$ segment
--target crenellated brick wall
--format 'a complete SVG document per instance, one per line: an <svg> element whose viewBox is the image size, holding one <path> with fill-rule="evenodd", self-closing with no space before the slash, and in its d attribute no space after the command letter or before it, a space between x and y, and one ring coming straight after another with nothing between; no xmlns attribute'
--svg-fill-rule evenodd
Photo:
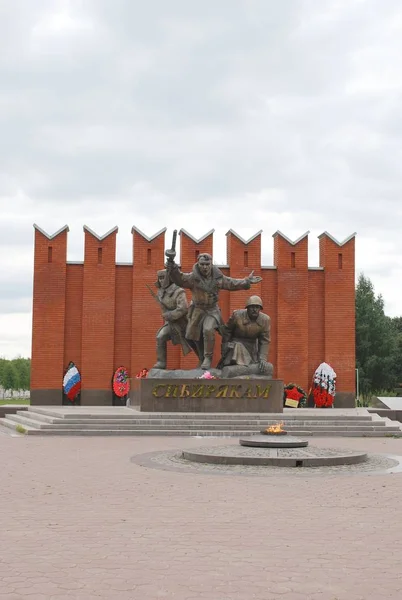
<svg viewBox="0 0 402 600"><path fill-rule="evenodd" d="M151 368L155 361L155 333L162 323L159 305L152 298L145 284L155 289L156 271L164 266L165 228L149 238L136 227L132 228L133 260L131 264L116 264L116 227L101 237L85 226L85 253L83 263L67 263L67 225L51 236L35 225L31 404L62 404L61 388L64 371L70 360L74 361L82 374L82 405L112 403L111 380L115 368L125 365L133 377L143 367ZM247 297L252 294L260 295L272 322L272 339L269 359L274 364L276 377L309 388L313 372L320 362L328 361L337 373L337 391L353 396L355 388L355 233L341 243L325 231L320 237L320 267L308 268L308 232L294 242L278 231L274 235L274 265L261 267L261 230L247 241L230 229L227 234L227 265L220 267L224 274L241 279L251 272L262 276L262 282L248 291L220 293L220 305L223 317L226 321L233 310L243 307ZM184 272L190 272L200 252L213 254L213 229L198 240L182 229L180 265ZM168 368L192 368L198 362L193 354L183 358L179 348L169 345ZM215 361L220 357L220 339L217 334Z"/></svg>

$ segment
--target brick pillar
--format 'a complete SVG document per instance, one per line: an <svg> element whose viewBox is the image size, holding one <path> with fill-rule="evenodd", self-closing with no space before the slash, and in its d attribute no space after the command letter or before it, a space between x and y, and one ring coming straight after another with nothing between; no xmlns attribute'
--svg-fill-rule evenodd
<svg viewBox="0 0 402 600"><path fill-rule="evenodd" d="M132 304L132 265L128 264L118 264L116 267L116 288L115 311L115 332L114 361L113 372L122 365L128 369L130 377L132 376L131 367L131 348Z"/></svg>
<svg viewBox="0 0 402 600"><path fill-rule="evenodd" d="M317 367L324 361L325 351L325 332L324 309L324 270L320 267L309 268L308 274L309 276L309 304L308 308L309 312L308 350L309 366L308 367L309 387L311 387L313 375Z"/></svg>
<svg viewBox="0 0 402 600"><path fill-rule="evenodd" d="M157 278L157 271L164 268L165 233L166 227L151 237L148 237L137 228L132 227L133 240L132 307L131 360L131 374L133 378L143 368L151 369L156 361L156 333L163 324L161 309L156 300L154 300L146 286L147 283L156 294L157 290L154 284Z"/></svg>
<svg viewBox="0 0 402 600"><path fill-rule="evenodd" d="M83 295L83 283L84 267L83 263L67 263L66 290L65 328L64 341L64 366L65 370L72 360L81 373L82 331Z"/></svg>
<svg viewBox="0 0 402 600"><path fill-rule="evenodd" d="M355 390L355 236L355 232L341 243L325 231L319 238L320 266L324 268L324 316L325 338L325 361L331 365L337 374L337 394L336 405L340 407L343 402L354 406Z"/></svg>
<svg viewBox="0 0 402 600"><path fill-rule="evenodd" d="M277 303L278 299L277 284L277 272L276 268L272 266L268 267L267 266L262 268L262 274L263 280L261 286L261 296L263 303L263 312L269 315L271 319L271 341L268 359L273 365L274 369L274 377L277 377L277 366L278 362L277 343Z"/></svg>
<svg viewBox="0 0 402 600"><path fill-rule="evenodd" d="M67 225L54 234L50 235L34 224L35 234L33 297L33 318L31 372L31 405L62 405L62 386L63 374L66 283L67 237L68 229Z"/></svg>
<svg viewBox="0 0 402 600"><path fill-rule="evenodd" d="M116 227L101 237L84 225L85 239L85 246L83 284L82 339L81 373L82 379L81 405L112 405L112 383L114 360L115 297L116 261L116 235L119 228Z"/></svg>
<svg viewBox="0 0 402 600"><path fill-rule="evenodd" d="M277 269L277 350L278 354L277 371L278 378L283 379L286 385L291 382L302 387L308 392L308 298L308 231L294 242L278 231L274 235L274 264Z"/></svg>
<svg viewBox="0 0 402 600"><path fill-rule="evenodd" d="M182 272L187 273L191 272L195 263L198 261L198 254L207 253L213 256L213 240L214 228L198 239L197 239L185 230L181 228L180 233L180 263ZM184 357L179 347L176 356L178 360L178 365L174 368L189 369L197 368L198 358L193 352ZM185 290L189 304L191 301L191 291Z"/></svg>
<svg viewBox="0 0 402 600"><path fill-rule="evenodd" d="M261 276L261 236L262 230L258 232L247 241L231 229L226 233L227 239L227 261L230 271L230 277L238 279L242 279L248 276L253 271L255 276ZM244 290L236 292L230 292L229 300L230 314L235 310L240 308L244 308L246 300L252 295L256 295L261 296L262 290L261 283L254 285L248 290Z"/></svg>

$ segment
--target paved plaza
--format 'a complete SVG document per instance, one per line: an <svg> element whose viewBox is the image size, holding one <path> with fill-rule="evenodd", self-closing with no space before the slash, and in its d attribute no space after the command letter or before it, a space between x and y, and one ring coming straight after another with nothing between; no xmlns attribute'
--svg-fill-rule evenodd
<svg viewBox="0 0 402 600"><path fill-rule="evenodd" d="M297 475L263 476L165 468L163 460L150 468L140 455L160 451L166 454L176 449L234 444L238 440L161 437L48 437L11 436L3 430L0 434L1 472L0 536L0 600L149 600L166 599L189 600L359 600L402 599L402 474L364 471L309 474L307 469L297 469ZM324 447L356 449L376 454L402 455L402 439L337 438L310 439L310 444Z"/></svg>

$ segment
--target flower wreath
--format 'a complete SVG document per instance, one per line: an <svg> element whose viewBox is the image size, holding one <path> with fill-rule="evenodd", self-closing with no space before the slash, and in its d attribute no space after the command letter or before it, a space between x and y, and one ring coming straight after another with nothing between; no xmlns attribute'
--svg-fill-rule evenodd
<svg viewBox="0 0 402 600"><path fill-rule="evenodd" d="M315 407L332 407L335 399L336 383L336 373L330 365L326 363L321 363L315 372L313 378L312 391Z"/></svg>
<svg viewBox="0 0 402 600"><path fill-rule="evenodd" d="M305 407L307 404L307 395L304 389L297 385L290 382L284 389L284 406L288 407L297 408Z"/></svg>
<svg viewBox="0 0 402 600"><path fill-rule="evenodd" d="M149 370L146 368L144 368L140 371L139 371L135 377L136 379L147 378Z"/></svg>
<svg viewBox="0 0 402 600"><path fill-rule="evenodd" d="M213 379L217 379L217 377L213 375L208 371L206 371L197 379L209 379L209 380Z"/></svg>
<svg viewBox="0 0 402 600"><path fill-rule="evenodd" d="M113 378L113 391L117 397L121 398L125 396L129 393L130 388L130 384L128 372L125 367L121 366L115 372Z"/></svg>

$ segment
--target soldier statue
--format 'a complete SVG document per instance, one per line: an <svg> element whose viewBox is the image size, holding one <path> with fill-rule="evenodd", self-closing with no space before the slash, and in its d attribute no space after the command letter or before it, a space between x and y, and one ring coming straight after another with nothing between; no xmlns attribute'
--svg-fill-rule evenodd
<svg viewBox="0 0 402 600"><path fill-rule="evenodd" d="M200 367L204 370L209 370L211 366L215 341L215 331L222 333L224 325L218 303L220 289L232 291L250 289L251 285L259 282L263 279L258 276L253 276L253 272L244 279L235 279L226 276L213 264L211 254L201 253L191 273L182 273L174 260L176 255L175 248L175 234L172 249L166 251L167 261L166 265L168 278L177 285L192 291L192 300L188 313L188 322L186 330L186 338L189 343L196 343L197 353L200 359Z"/></svg>
<svg viewBox="0 0 402 600"><path fill-rule="evenodd" d="M245 309L235 310L223 330L222 357L218 368L225 368L225 373L232 376L241 375L251 370L262 375L272 375L273 367L267 360L270 346L270 317L262 312L263 305L259 296L250 296L246 302Z"/></svg>
<svg viewBox="0 0 402 600"><path fill-rule="evenodd" d="M156 298L160 305L162 310L162 315L165 321L164 325L158 330L156 337L156 345L157 361L153 368L158 369L166 369L167 357L167 343L170 339L173 345L181 345L184 356L192 350L185 337L186 328L188 323L187 315L188 311L188 305L184 289L175 284L166 280L167 276L166 270L161 270L157 272L157 280L155 284L158 289Z"/></svg>

